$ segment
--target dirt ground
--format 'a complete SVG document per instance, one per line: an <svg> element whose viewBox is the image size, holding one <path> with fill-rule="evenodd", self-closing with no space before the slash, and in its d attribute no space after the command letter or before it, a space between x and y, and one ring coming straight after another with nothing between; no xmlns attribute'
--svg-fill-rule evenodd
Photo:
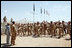
<svg viewBox="0 0 72 48"><path fill-rule="evenodd" d="M16 42L15 40L16 44L17 45L11 46L7 46L8 47L71 47L71 40L66 40L64 39L69 38L69 35L67 35L63 37L59 39L58 39L54 37L50 38L49 36L43 36L36 38L35 38L31 36L21 36L23 37L17 36L16 38ZM6 47L6 46L4 43L6 43L6 35L1 35L1 47Z"/></svg>

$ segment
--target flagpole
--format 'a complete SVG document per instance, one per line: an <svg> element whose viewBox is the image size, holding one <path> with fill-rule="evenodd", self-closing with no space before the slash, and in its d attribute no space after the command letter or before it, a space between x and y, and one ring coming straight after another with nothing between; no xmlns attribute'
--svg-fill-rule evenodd
<svg viewBox="0 0 72 48"><path fill-rule="evenodd" d="M35 4L33 2L33 23L34 25L34 21L35 9Z"/></svg>
<svg viewBox="0 0 72 48"><path fill-rule="evenodd" d="M44 10L44 22L45 20L45 8Z"/></svg>
<svg viewBox="0 0 72 48"><path fill-rule="evenodd" d="M44 15L44 22L45 20L45 13Z"/></svg>
<svg viewBox="0 0 72 48"><path fill-rule="evenodd" d="M33 12L33 24L34 22L34 13L36 12Z"/></svg>

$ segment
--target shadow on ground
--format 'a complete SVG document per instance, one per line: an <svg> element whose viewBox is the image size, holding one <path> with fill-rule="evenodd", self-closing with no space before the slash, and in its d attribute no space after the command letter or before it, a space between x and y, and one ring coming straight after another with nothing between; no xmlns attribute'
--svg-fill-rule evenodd
<svg viewBox="0 0 72 48"><path fill-rule="evenodd" d="M10 44L3 43L2 42L1 47L10 47L12 45Z"/></svg>

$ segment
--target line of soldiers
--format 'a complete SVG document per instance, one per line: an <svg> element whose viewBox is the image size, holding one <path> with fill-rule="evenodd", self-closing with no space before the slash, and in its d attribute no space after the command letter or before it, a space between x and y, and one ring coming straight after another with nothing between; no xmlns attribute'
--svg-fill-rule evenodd
<svg viewBox="0 0 72 48"><path fill-rule="evenodd" d="M44 21L40 23L38 22L33 24L33 23L22 24L18 23L20 24L16 24L17 30L17 35L24 36L24 35L28 35L28 36L32 35L36 37L40 37L42 35L51 35L51 37L56 36L60 36L57 38L59 38L65 35L65 34L69 34L71 38L71 22L69 20L69 23L68 21L66 25L64 21L60 22L61 21L55 22L51 22L53 21L49 22L51 23L47 22Z"/></svg>

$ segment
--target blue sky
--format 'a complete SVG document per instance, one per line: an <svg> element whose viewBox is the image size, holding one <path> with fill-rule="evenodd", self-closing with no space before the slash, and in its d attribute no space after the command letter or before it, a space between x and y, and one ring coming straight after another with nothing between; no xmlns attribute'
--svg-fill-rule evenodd
<svg viewBox="0 0 72 48"><path fill-rule="evenodd" d="M5 15L6 15L8 22L12 17L14 21L16 21L21 20L26 18L26 20L34 22L33 21L33 3L35 3L35 10L34 21L44 21L42 20L51 21L58 21L58 20L62 21L62 20L66 21L70 21L71 19L71 1L1 1L1 21L2 19ZM47 10L50 15L48 16L49 15L42 13L41 15L40 10L42 8L43 13L45 8L45 10ZM45 15L45 20L44 18Z"/></svg>

